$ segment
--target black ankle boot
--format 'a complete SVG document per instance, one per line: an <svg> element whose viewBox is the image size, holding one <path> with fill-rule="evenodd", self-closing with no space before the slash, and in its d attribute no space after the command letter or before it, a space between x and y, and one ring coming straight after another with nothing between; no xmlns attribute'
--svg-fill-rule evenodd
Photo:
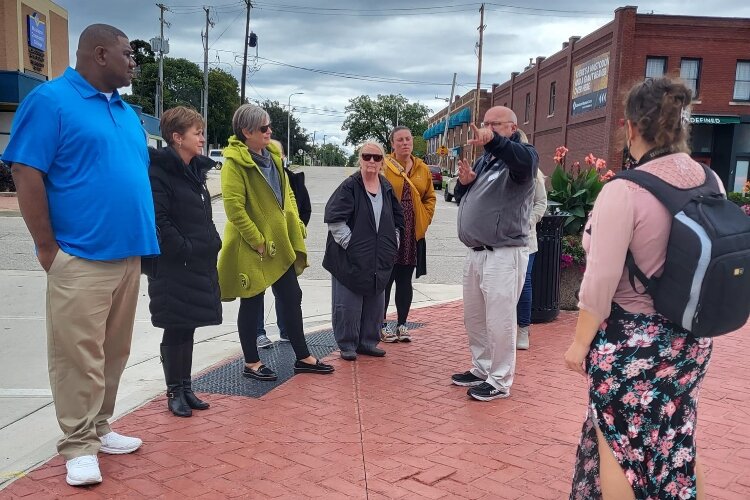
<svg viewBox="0 0 750 500"><path fill-rule="evenodd" d="M186 403L191 409L204 410L209 408L210 404L198 398L195 394L192 389L191 373L193 352L193 343L187 343L182 345L182 385Z"/></svg>
<svg viewBox="0 0 750 500"><path fill-rule="evenodd" d="M164 345L160 345L161 357L167 388L168 408L175 415L181 417L190 417L193 413L186 401L181 377L182 375L182 358L180 350L182 346Z"/></svg>

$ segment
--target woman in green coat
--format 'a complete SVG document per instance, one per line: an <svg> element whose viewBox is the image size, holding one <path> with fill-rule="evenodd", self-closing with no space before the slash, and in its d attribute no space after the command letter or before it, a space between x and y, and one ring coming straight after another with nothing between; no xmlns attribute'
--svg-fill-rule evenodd
<svg viewBox="0 0 750 500"><path fill-rule="evenodd" d="M232 123L234 133L223 153L226 161L221 171L222 193L227 219L222 248L218 263L219 280L222 300L240 299L238 322L239 336L245 359L243 375L257 380L272 381L277 379L276 373L260 361L256 343L257 322L263 311L263 298L266 288L272 287L276 299L282 302L289 339L297 358L294 368L295 373L332 373L335 368L321 362L310 354L304 336L301 306L302 293L297 278L308 264L305 243L306 229L300 219L289 181L282 168L280 152L271 141L271 125L269 115L262 108L246 103L235 112Z"/></svg>

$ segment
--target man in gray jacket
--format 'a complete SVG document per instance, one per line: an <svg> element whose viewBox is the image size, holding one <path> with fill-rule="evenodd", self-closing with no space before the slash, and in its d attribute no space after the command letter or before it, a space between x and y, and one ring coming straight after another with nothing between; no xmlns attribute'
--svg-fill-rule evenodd
<svg viewBox="0 0 750 500"><path fill-rule="evenodd" d="M467 144L484 147L484 153L471 167L465 159L459 161L456 195L461 198L458 214L458 237L469 249L464 267L463 280L464 319L474 366L469 371L453 375L452 383L469 388L468 395L480 402L509 397L515 369L517 324L516 305L523 287L528 259L528 242L529 224L538 160L538 154L532 145L520 143L516 116L510 108L498 106L487 110L481 129L472 124L473 137Z"/></svg>

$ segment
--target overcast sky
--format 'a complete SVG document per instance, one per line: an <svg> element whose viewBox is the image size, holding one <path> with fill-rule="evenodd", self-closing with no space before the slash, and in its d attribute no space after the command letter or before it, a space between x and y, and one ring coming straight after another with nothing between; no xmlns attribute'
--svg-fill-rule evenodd
<svg viewBox="0 0 750 500"><path fill-rule="evenodd" d="M452 74L458 72L457 94L463 94L476 87L479 4L460 0L254 0L249 28L259 36L258 59L253 48L249 51L247 97L258 100L271 99L286 105L290 93L305 92L291 97L295 115L319 145L326 133L326 142L343 143L346 134L341 129L346 103L355 96L400 93L411 101L419 101L436 112L446 104L434 96L449 97ZM554 54L571 35L584 36L613 19L615 9L628 3L605 0L590 2L563 0L504 0L503 4L486 2L482 79L483 89L508 80L512 71L522 71L531 58ZM205 29L204 5L209 5L214 27L209 30L209 64L231 72L240 81L245 23L244 0L162 0L171 9L164 16L172 25L164 31L170 42L170 57L182 57L203 65L201 31ZM159 9L152 0L54 0L69 13L71 66L75 60L75 48L80 33L86 25L99 22L115 25L133 39L149 39L159 34ZM650 0L639 3L638 13L750 17L750 3L746 0Z"/></svg>

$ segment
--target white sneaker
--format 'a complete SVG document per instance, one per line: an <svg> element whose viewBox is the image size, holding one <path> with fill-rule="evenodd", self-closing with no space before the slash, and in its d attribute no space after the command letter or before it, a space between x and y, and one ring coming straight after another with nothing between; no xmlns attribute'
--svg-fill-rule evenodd
<svg viewBox="0 0 750 500"><path fill-rule="evenodd" d="M408 329L405 325L399 325L397 328L396 336L400 342L411 342L411 338Z"/></svg>
<svg viewBox="0 0 750 500"><path fill-rule="evenodd" d="M528 350L530 346L529 335L529 326L522 327L518 325L517 330L517 347L516 345L517 350Z"/></svg>
<svg viewBox="0 0 750 500"><path fill-rule="evenodd" d="M381 328L380 338L382 342L387 343L391 343L398 342L398 338L389 325L385 325L387 326Z"/></svg>
<svg viewBox="0 0 750 500"><path fill-rule="evenodd" d="M66 461L66 467L67 471L66 482L72 486L81 486L102 483L102 478L98 463L98 458L94 455L84 455Z"/></svg>
<svg viewBox="0 0 750 500"><path fill-rule="evenodd" d="M101 443L100 451L109 454L126 454L131 453L138 449L142 444L142 440L138 438L119 435L115 432L111 432L100 437Z"/></svg>

